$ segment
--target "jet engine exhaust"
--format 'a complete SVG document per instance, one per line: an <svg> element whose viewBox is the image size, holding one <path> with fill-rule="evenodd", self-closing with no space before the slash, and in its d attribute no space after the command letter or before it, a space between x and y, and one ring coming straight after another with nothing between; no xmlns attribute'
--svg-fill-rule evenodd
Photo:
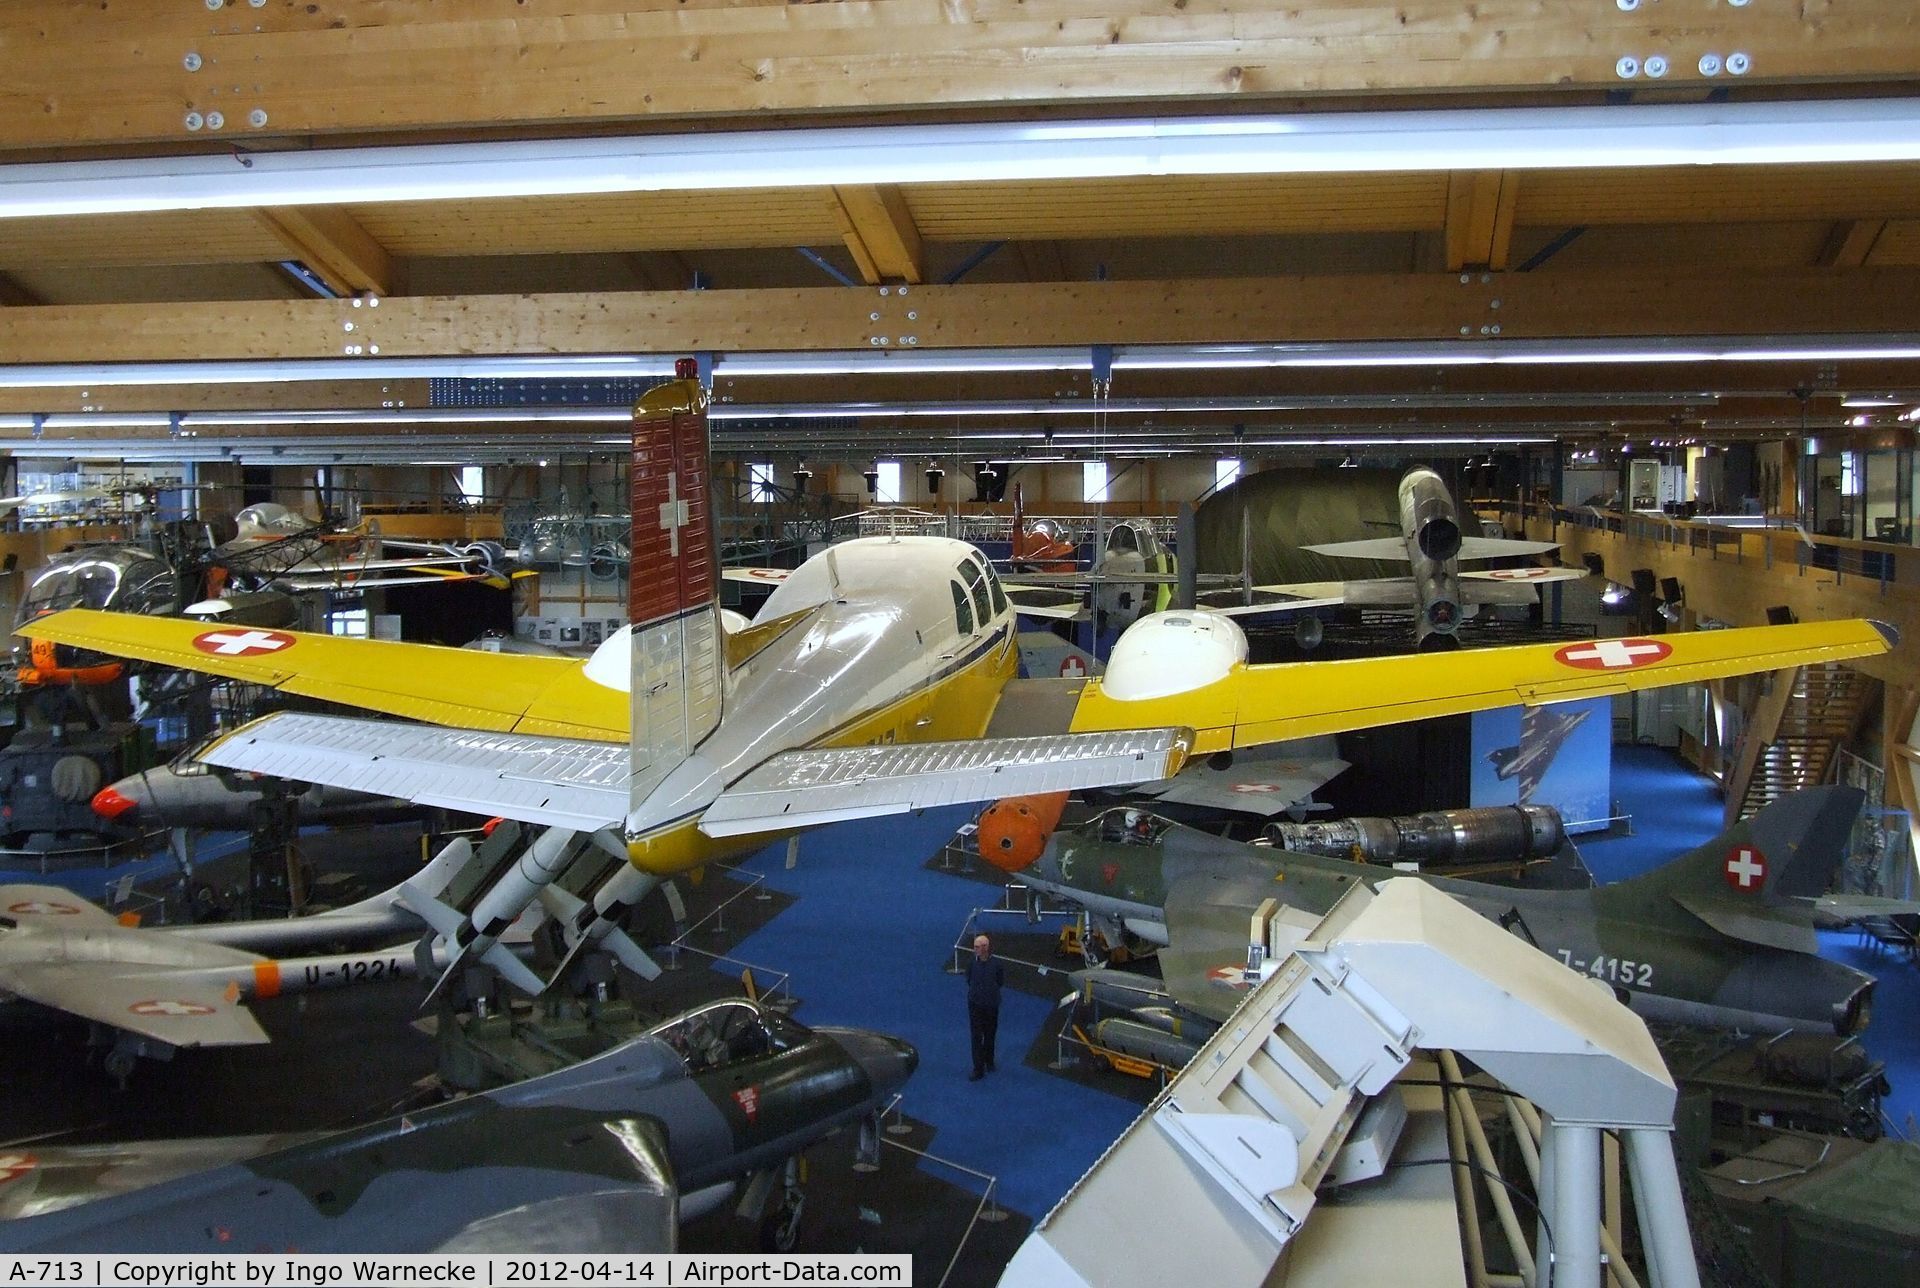
<svg viewBox="0 0 1920 1288"><path fill-rule="evenodd" d="M1560 813L1551 806L1529 805L1431 812L1410 816L1353 818L1320 822L1274 822L1265 828L1264 842L1278 849L1374 863L1450 864L1541 859L1557 853L1566 839Z"/></svg>

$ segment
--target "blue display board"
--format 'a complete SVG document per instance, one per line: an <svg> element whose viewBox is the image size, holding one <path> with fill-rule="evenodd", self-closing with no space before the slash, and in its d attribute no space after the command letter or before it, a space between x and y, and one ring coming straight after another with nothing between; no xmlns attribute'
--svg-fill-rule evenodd
<svg viewBox="0 0 1920 1288"><path fill-rule="evenodd" d="M1513 707L1480 712L1472 716L1471 804L1475 807L1529 803L1555 806L1560 811L1570 833L1604 830L1611 808L1611 698L1602 698L1533 708Z"/></svg>

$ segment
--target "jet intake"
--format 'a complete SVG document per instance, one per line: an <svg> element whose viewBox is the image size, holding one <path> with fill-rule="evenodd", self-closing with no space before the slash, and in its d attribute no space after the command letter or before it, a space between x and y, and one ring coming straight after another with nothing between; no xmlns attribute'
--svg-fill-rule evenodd
<svg viewBox="0 0 1920 1288"><path fill-rule="evenodd" d="M1421 525L1417 534L1417 542L1420 550L1427 558L1437 562L1456 558L1461 546L1461 536L1457 523L1450 519L1430 519Z"/></svg>

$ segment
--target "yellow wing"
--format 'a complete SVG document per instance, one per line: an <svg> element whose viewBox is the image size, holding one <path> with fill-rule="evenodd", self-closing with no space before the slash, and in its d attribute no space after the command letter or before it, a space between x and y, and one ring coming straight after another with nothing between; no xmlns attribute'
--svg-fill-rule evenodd
<svg viewBox="0 0 1920 1288"><path fill-rule="evenodd" d="M1072 713L1071 732L1092 732L1168 726L1192 728L1197 734L1193 754L1513 705L1553 703L1882 653L1892 647L1891 629L1863 619L1695 632L1640 640L1599 640L1567 645L1532 645L1335 661L1239 666L1219 681L1198 690L1162 698L1127 701L1108 697L1097 680L1087 682Z"/></svg>
<svg viewBox="0 0 1920 1288"><path fill-rule="evenodd" d="M75 609L33 620L17 633L98 652L242 680L305 696L448 726L615 742L627 741L630 711L627 695L586 679L582 660L486 652L413 643L344 638L321 634L218 625L201 621Z"/></svg>

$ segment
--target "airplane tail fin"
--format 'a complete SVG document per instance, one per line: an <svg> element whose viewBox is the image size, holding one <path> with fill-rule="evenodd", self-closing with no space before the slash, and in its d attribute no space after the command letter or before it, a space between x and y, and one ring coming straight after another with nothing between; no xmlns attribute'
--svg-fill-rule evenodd
<svg viewBox="0 0 1920 1288"><path fill-rule="evenodd" d="M1736 823L1705 844L1645 875L1604 888L1624 894L1663 894L1696 903L1774 904L1784 899L1814 897L1824 893L1846 851L1850 831L1863 803L1863 793L1852 787L1830 785L1801 790L1776 801L1748 819Z"/></svg>
<svg viewBox="0 0 1920 1288"><path fill-rule="evenodd" d="M632 799L636 807L662 778L690 755L720 721L725 681L725 640L718 599L719 581L711 512L707 399L690 359L676 364L676 379L647 391L634 410L631 488L633 527L629 597L631 623Z"/></svg>

